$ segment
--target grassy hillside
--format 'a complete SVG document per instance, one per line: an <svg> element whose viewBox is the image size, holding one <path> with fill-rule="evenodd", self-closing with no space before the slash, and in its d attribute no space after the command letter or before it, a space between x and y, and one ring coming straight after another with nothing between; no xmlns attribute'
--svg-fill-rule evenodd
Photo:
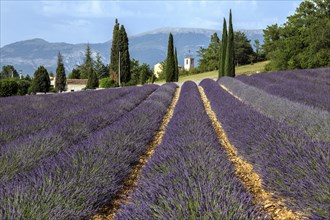
<svg viewBox="0 0 330 220"><path fill-rule="evenodd" d="M236 68L236 75L249 75L257 73L261 73L264 72L265 66L270 62L268 61L264 61L262 62L256 63L252 65L250 64L237 67ZM208 72L192 75L186 76L182 76L179 78L179 82L184 82L189 80L196 81L200 81L206 78L217 78L218 76L218 71L210 71L212 72ZM161 81L156 82L158 83L166 82L163 80Z"/></svg>

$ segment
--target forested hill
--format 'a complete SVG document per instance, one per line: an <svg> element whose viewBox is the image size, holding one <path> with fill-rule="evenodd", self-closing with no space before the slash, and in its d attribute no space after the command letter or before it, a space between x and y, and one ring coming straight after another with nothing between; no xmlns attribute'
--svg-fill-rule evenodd
<svg viewBox="0 0 330 220"><path fill-rule="evenodd" d="M23 73L32 75L35 70L38 66L43 65L50 71L55 72L58 52L62 52L65 68L68 73L78 64L82 64L87 42L80 44L56 43L48 42L42 39L32 39L7 45L0 49L0 66L9 65L13 65L18 71L22 70ZM183 28L163 28L129 37L130 57L140 61L140 63L146 63L152 66L157 63L163 61L166 57L168 38L169 33L173 32L175 47L177 47L179 64L183 66L183 57L190 51L196 58L196 62L199 62L196 51L201 47L208 47L211 36L216 31L220 37L222 32L215 30ZM94 57L98 51L104 63L109 64L111 40L103 43L90 44ZM263 43L263 30L242 30L253 45L253 41L257 39Z"/></svg>

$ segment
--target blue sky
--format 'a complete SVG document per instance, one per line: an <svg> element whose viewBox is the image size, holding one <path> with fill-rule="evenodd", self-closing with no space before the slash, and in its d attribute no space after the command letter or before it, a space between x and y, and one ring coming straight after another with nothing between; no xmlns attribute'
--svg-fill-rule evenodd
<svg viewBox="0 0 330 220"><path fill-rule="evenodd" d="M120 23L125 25L126 30L129 36L164 27L184 27L213 29L222 30L222 25L223 17L228 18L229 9L232 9L234 29L263 29L269 25L277 23L282 25L288 16L294 14L295 10L303 0L271 1L186 1L30 1L0 0L1 12L0 47L15 42L35 38L42 38L50 42L84 43L88 42L93 43L99 43L107 41L112 38L112 31L115 19L118 18Z"/></svg>

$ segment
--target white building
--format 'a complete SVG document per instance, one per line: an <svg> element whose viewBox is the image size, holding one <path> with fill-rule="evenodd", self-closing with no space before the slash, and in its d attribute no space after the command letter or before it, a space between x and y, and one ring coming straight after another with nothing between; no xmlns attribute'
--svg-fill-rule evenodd
<svg viewBox="0 0 330 220"><path fill-rule="evenodd" d="M187 55L186 57L185 55L184 62L184 69L188 71L193 68L194 68L194 60L193 56L189 55Z"/></svg>
<svg viewBox="0 0 330 220"><path fill-rule="evenodd" d="M67 79L67 91L69 92L76 91L80 91L86 87L87 83L88 80L86 79Z"/></svg>

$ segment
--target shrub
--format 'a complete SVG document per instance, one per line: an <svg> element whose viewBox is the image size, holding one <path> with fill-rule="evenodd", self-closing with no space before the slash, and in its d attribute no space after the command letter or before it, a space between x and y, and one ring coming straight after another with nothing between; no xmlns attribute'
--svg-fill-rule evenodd
<svg viewBox="0 0 330 220"><path fill-rule="evenodd" d="M24 95L28 94L29 87L31 86L31 82L27 80L18 80L17 82L18 88L17 95Z"/></svg>
<svg viewBox="0 0 330 220"><path fill-rule="evenodd" d="M116 87L116 83L113 79L112 81L108 76L107 78L103 78L99 80L100 88L111 88Z"/></svg>
<svg viewBox="0 0 330 220"><path fill-rule="evenodd" d="M5 79L4 80L0 80L0 96L4 97L9 96L16 95L18 90L18 84L13 80L7 79L9 80Z"/></svg>

